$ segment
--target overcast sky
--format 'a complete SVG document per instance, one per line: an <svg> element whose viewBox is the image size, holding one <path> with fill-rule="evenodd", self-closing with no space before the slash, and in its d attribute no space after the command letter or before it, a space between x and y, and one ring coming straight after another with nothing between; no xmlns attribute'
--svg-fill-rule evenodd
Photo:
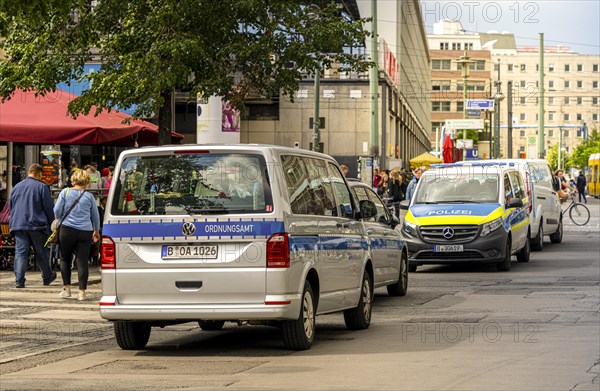
<svg viewBox="0 0 600 391"><path fill-rule="evenodd" d="M427 33L431 33L434 22L443 18L460 19L463 26L466 30L471 32L508 31L515 34L517 45L538 45L538 33L544 33L545 46L551 46L564 45L579 53L600 54L600 0L554 0L520 1L509 0L495 1L447 1L421 0L421 6Z"/></svg>

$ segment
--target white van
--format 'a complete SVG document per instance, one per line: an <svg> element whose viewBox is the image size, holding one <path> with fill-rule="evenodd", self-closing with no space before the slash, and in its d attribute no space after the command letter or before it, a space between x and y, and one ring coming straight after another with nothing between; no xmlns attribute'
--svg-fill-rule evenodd
<svg viewBox="0 0 600 391"><path fill-rule="evenodd" d="M372 251L360 219L372 218L377 213L375 204L371 200L354 201L346 181L334 159L326 155L299 149L257 145L183 145L145 148L125 151L119 157L107 202L103 230L101 270L103 294L100 303L100 316L114 322L116 340L122 349L141 349L147 344L152 327L195 321L205 330L219 330L226 321L275 325L281 327L285 346L295 350L310 349L315 334L315 315L343 311L347 328L364 329L370 325L375 269L370 255ZM389 240L383 244L390 246L402 254L402 242Z"/></svg>
<svg viewBox="0 0 600 391"><path fill-rule="evenodd" d="M553 174L547 161L542 159L498 159L496 160L485 160L486 163L496 163L505 164L519 169L525 181L531 202L530 205L530 230L531 234L530 241L532 250L540 252L543 248L543 236L549 236L552 243L561 243L563 235L563 228L561 204L558 196L552 185Z"/></svg>

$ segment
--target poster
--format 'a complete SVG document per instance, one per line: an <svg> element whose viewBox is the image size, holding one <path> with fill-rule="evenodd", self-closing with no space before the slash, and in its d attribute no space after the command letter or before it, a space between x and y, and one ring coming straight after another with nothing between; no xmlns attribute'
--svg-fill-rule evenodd
<svg viewBox="0 0 600 391"><path fill-rule="evenodd" d="M54 145L50 146L42 146L40 156L41 154L41 159L40 159L43 170L42 177L42 181L48 185L53 186L59 187L60 176L61 168L61 153L60 146Z"/></svg>
<svg viewBox="0 0 600 391"><path fill-rule="evenodd" d="M222 132L240 132L240 111L232 106L228 101L222 100Z"/></svg>

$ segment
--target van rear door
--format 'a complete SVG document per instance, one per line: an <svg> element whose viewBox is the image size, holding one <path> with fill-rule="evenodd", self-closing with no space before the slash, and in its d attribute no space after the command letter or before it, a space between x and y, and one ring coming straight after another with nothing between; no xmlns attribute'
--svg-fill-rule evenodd
<svg viewBox="0 0 600 391"><path fill-rule="evenodd" d="M265 297L266 261L266 239L273 233L283 231L283 223L273 218L273 203L265 158L261 154L220 151L186 151L182 154L176 150L166 153L143 154L125 157L114 175L117 182L109 204L110 216L103 227L103 234L114 240L116 255L115 276L118 303L134 305L171 304L229 304L262 303Z"/></svg>

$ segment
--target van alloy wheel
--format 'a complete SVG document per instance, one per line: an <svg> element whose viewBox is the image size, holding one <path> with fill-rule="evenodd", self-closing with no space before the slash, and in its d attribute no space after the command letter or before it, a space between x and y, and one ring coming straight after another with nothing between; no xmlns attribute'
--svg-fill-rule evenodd
<svg viewBox="0 0 600 391"><path fill-rule="evenodd" d="M283 340L285 347L292 350L306 350L310 348L314 339L315 329L315 315L316 311L312 288L309 282L306 280L303 292L301 306L299 316L297 320L283 321L281 324L282 328Z"/></svg>
<svg viewBox="0 0 600 391"><path fill-rule="evenodd" d="M361 292L358 304L355 308L349 309L344 311L344 319L348 329L355 330L365 329L369 327L371 319L373 293L371 277L367 271L364 271L363 280L361 287Z"/></svg>

